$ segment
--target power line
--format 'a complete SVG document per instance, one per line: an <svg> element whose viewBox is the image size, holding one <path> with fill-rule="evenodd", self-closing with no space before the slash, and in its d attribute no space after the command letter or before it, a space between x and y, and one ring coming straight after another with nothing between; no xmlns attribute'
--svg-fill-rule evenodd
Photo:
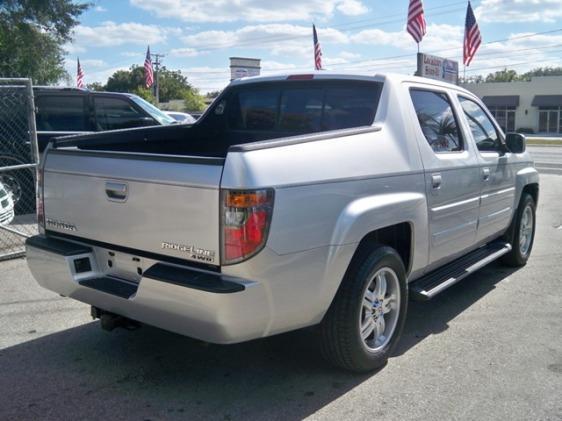
<svg viewBox="0 0 562 421"><path fill-rule="evenodd" d="M283 36L275 35L253 38L242 41L239 41L234 44L221 43L209 44L193 48L201 53L235 47L235 48L247 46L252 46L258 44L266 44L274 42L290 41L309 38L310 34L302 34L304 35ZM373 19L370 24L352 25L347 24L347 30L355 30L375 26L382 26L393 23L401 22L405 20L401 16L401 18L380 21L377 19ZM438 16L455 13L465 9L463 8L456 8L451 10L435 13L434 16ZM331 25L330 29L344 26L342 25ZM450 5L446 6L440 6L443 7L450 7Z"/></svg>
<svg viewBox="0 0 562 421"><path fill-rule="evenodd" d="M479 54L479 57L483 56L487 58L494 58L498 59L507 58L514 56L519 56L521 52L528 51L541 51L549 49L561 47L562 44L554 44L552 45L512 50L507 54L504 54L500 52L488 52ZM414 64L410 54L407 60L390 60L380 64L372 63L368 63L356 66L348 66L348 71L358 70L362 67L372 67L375 69L393 69L398 68L399 65L407 65ZM207 81L222 80L229 78L227 72L224 72L187 72L187 74L200 74L202 75L219 73L225 76L200 77L200 79ZM263 75L270 74L274 74L282 69L272 69L264 71ZM298 67L296 68L292 67L287 69L297 72L301 71ZM557 52L562 50L555 50L548 52Z"/></svg>
<svg viewBox="0 0 562 421"><path fill-rule="evenodd" d="M343 67L356 64L366 63L367 67L376 62L404 58L412 58L412 53L398 55L374 58L367 58L360 60L343 63L334 63L329 67ZM561 32L562 28L528 34L515 37L505 38L482 43L482 45L489 45L507 41L511 41L530 38L551 33ZM192 71L188 73L192 74L227 74L227 70L223 71L213 71L209 72L201 71ZM445 48L447 49L432 50L426 53L431 54L441 53L454 50L459 51L459 47ZM271 71L286 71L295 70L295 67L286 67L284 68L278 68ZM536 48L524 49L524 50L539 49L538 47ZM477 55L479 56L484 54L484 53ZM518 51L524 51L522 50L515 50Z"/></svg>

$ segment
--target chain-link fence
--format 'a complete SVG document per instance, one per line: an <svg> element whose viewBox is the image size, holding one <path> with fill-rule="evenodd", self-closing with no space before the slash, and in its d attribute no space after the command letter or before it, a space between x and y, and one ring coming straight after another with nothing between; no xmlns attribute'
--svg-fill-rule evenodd
<svg viewBox="0 0 562 421"><path fill-rule="evenodd" d="M35 209L36 168L38 160L38 154L35 123L35 116L32 85L29 79L0 79L0 260L23 255L25 238L37 232Z"/></svg>

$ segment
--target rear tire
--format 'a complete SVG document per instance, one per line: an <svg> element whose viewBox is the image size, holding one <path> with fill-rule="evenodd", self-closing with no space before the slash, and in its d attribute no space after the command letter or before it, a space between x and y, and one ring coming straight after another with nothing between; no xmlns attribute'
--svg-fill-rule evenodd
<svg viewBox="0 0 562 421"><path fill-rule="evenodd" d="M531 253L534 240L536 225L536 205L532 196L523 192L513 223L508 232L507 241L512 245L512 250L501 258L502 263L508 266L515 267L520 267L526 264Z"/></svg>
<svg viewBox="0 0 562 421"><path fill-rule="evenodd" d="M374 250L367 254L349 269L332 304L320 326L320 337L322 354L333 365L356 372L367 372L381 367L385 365L392 351L398 342L405 322L408 302L408 291L404 266L400 257L394 249L386 246L379 246Z"/></svg>

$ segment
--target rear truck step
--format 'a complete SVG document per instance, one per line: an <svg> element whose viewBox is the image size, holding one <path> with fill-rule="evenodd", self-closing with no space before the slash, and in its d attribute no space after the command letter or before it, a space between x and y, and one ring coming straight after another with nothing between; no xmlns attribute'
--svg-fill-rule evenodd
<svg viewBox="0 0 562 421"><path fill-rule="evenodd" d="M124 299L130 299L134 297L139 287L139 281L124 279L114 275L96 272L95 259L92 248L60 239L38 235L26 239L27 246L38 248L59 256L64 257L75 280L79 285ZM235 279L219 273L201 271L179 266L162 263L155 263L143 272L139 273L143 278L216 294L230 294L244 291L246 281L241 279ZM193 263L186 261L188 265Z"/></svg>
<svg viewBox="0 0 562 421"><path fill-rule="evenodd" d="M494 242L478 249L426 275L410 284L410 296L414 299L420 301L427 301L444 291L464 278L507 253L511 250L511 245L504 242Z"/></svg>

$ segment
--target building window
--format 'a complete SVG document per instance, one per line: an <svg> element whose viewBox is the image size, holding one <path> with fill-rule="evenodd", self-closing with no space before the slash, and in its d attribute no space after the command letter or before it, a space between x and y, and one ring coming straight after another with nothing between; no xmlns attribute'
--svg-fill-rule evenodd
<svg viewBox="0 0 562 421"><path fill-rule="evenodd" d="M515 132L515 114L516 106L491 106L487 107L504 132L505 133L511 132Z"/></svg>
<svg viewBox="0 0 562 421"><path fill-rule="evenodd" d="M539 107L539 132L543 133L552 134L557 134L562 133L562 107L557 106L551 107Z"/></svg>

